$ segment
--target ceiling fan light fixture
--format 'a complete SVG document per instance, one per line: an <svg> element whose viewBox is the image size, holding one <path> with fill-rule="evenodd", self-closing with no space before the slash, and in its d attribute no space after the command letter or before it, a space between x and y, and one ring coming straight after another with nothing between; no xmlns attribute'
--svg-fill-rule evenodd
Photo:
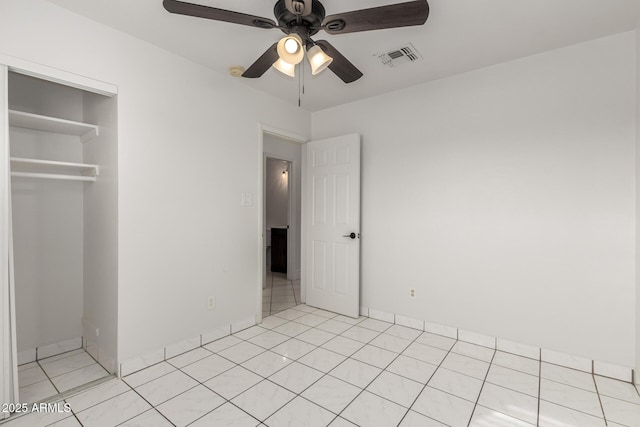
<svg viewBox="0 0 640 427"><path fill-rule="evenodd" d="M285 61L281 58L279 58L274 64L273 62L273 67L284 74L290 77L295 77L295 64L291 64Z"/></svg>
<svg viewBox="0 0 640 427"><path fill-rule="evenodd" d="M320 46L316 45L307 50L307 57L311 66L312 75L316 75L320 73L332 63L333 59L324 52Z"/></svg>
<svg viewBox="0 0 640 427"><path fill-rule="evenodd" d="M304 57L304 51L301 37L294 33L287 35L280 40L277 45L277 52L280 58L290 64L294 65L300 63Z"/></svg>
<svg viewBox="0 0 640 427"><path fill-rule="evenodd" d="M284 47L287 53L291 54L295 54L299 49L299 45L297 41L293 38L289 38L285 40Z"/></svg>

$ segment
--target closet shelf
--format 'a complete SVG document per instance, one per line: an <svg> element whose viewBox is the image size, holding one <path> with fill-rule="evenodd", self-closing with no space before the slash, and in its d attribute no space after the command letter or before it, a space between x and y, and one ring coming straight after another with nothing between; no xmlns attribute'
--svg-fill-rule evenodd
<svg viewBox="0 0 640 427"><path fill-rule="evenodd" d="M11 176L15 177L56 179L95 182L96 178L99 173L99 166L94 164L75 163L23 158L11 157Z"/></svg>
<svg viewBox="0 0 640 427"><path fill-rule="evenodd" d="M86 142L98 136L99 134L99 126L95 125L58 118L13 110L9 110L9 125L16 127L61 134L80 136L82 143Z"/></svg>

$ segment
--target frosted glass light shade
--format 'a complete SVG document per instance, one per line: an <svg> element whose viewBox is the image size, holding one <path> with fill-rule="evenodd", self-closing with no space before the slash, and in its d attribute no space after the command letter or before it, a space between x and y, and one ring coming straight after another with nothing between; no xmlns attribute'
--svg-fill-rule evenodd
<svg viewBox="0 0 640 427"><path fill-rule="evenodd" d="M275 68L279 71L291 77L295 77L295 65L287 62L280 58L272 65Z"/></svg>
<svg viewBox="0 0 640 427"><path fill-rule="evenodd" d="M307 51L307 57L311 66L312 75L316 75L322 71L330 65L334 58L329 57L318 45L315 45Z"/></svg>
<svg viewBox="0 0 640 427"><path fill-rule="evenodd" d="M304 57L304 51L302 43L302 39L296 33L290 34L284 37L278 42L277 47L277 52L280 58L290 64L294 65L300 63Z"/></svg>

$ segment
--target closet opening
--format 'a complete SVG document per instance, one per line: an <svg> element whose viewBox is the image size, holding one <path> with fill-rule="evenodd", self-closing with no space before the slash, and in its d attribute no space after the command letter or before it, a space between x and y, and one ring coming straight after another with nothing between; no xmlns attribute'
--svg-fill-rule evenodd
<svg viewBox="0 0 640 427"><path fill-rule="evenodd" d="M116 374L117 338L117 96L106 96L10 71L8 81L11 221L13 260L18 377L18 402L35 403L72 393Z"/></svg>

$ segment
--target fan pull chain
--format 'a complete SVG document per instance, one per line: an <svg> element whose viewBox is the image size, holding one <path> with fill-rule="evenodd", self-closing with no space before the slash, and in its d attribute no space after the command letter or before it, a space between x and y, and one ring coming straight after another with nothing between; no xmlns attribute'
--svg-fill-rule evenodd
<svg viewBox="0 0 640 427"><path fill-rule="evenodd" d="M301 107L301 73L299 73L298 76L298 106ZM298 71L300 72L302 66L300 66Z"/></svg>
<svg viewBox="0 0 640 427"><path fill-rule="evenodd" d="M303 60L300 64L300 72L298 76L299 77L299 81L298 90L299 88L298 106L301 107L301 96L304 95L305 91L304 86L304 62Z"/></svg>

